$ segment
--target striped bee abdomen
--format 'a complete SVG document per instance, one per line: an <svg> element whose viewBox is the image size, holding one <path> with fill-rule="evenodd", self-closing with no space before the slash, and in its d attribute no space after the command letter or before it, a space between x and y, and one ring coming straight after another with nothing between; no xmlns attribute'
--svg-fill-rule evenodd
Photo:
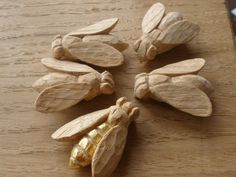
<svg viewBox="0 0 236 177"><path fill-rule="evenodd" d="M85 135L79 142L79 143L74 146L71 153L69 164L70 167L75 168L83 167L88 165L91 164L91 161L94 153L98 144L102 138L105 134L111 127L107 122L103 123Z"/></svg>

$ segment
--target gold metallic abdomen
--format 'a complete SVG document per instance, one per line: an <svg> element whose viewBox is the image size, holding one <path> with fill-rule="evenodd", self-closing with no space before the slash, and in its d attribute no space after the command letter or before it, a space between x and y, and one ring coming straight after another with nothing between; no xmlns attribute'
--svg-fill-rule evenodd
<svg viewBox="0 0 236 177"><path fill-rule="evenodd" d="M91 164L91 161L94 153L98 144L107 131L111 128L109 124L107 123L103 123L96 128L91 131L80 140L79 143L74 146L71 153L70 161L69 165L73 168L83 167L88 165Z"/></svg>

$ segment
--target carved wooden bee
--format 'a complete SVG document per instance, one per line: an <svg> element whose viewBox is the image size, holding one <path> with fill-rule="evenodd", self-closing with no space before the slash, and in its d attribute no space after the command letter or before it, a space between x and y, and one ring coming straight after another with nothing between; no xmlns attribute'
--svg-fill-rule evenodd
<svg viewBox="0 0 236 177"><path fill-rule="evenodd" d="M164 66L149 73L142 73L137 75L135 79L135 96L140 99L152 98L158 101L167 103L176 108L187 113L197 116L206 117L212 115L212 105L208 95L213 90L212 86L209 81L204 78L200 76L194 74L199 72L205 63L204 59L196 58L198 59L191 59Z"/></svg>
<svg viewBox="0 0 236 177"><path fill-rule="evenodd" d="M167 51L181 44L186 43L192 40L198 34L200 29L199 26L189 21L184 19L180 13L176 12L170 12L166 13L166 10L164 5L160 3L155 3L157 4L152 5L145 15L142 22L142 29L143 33L142 37L135 42L134 47L135 51L139 54L140 61L144 61L153 60L155 57L157 55Z"/></svg>
<svg viewBox="0 0 236 177"><path fill-rule="evenodd" d="M80 136L80 140L78 144L76 144L72 150L69 162L70 167L76 168L83 167L91 164L93 177L109 177L116 167L120 160L125 146L128 131L128 127L135 117L138 116L139 111L138 107L135 106L124 97L118 99L115 105L108 108L87 114L76 119L66 124L53 133L52 136L53 139L61 141L65 141L72 140Z"/></svg>
<svg viewBox="0 0 236 177"><path fill-rule="evenodd" d="M33 88L40 93L38 97L35 102L36 110L42 112L51 112L60 111L70 107L78 103L83 100L90 100L97 96L101 94L112 94L114 89L114 82L112 76L109 72L105 71L101 74L92 68L88 66L73 62L67 61L62 61L51 58L46 58L41 60L43 64L47 67L57 71L58 72L53 72L46 75L37 80L33 85Z"/></svg>
<svg viewBox="0 0 236 177"><path fill-rule="evenodd" d="M112 67L121 65L124 61L124 57L120 51L125 50L128 46L128 44L121 41L115 35L109 34L111 30L115 27L118 22L118 18L113 18L109 19L103 20L92 25L79 29L75 31L71 32L64 36L58 35L55 38L52 43L52 53L54 58L59 59L72 60L85 62L91 64L103 67Z"/></svg>

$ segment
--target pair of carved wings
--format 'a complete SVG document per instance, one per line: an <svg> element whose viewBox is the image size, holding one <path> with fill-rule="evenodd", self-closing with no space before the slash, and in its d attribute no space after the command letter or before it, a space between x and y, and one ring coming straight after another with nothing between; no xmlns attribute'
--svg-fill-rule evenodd
<svg viewBox="0 0 236 177"><path fill-rule="evenodd" d="M77 30L69 33L62 37L62 36L58 35L52 43L52 48L53 56L58 59L66 59L80 61L90 64L102 67L114 67L123 64L124 58L121 52L128 47L128 44L121 41L115 35L109 34L111 30L115 27L118 22L118 18L112 18L110 19L103 20L94 24Z"/></svg>
<svg viewBox="0 0 236 177"><path fill-rule="evenodd" d="M167 65L161 68L159 68L149 73L143 73L136 76L135 89L135 96L141 99L145 97L150 97L158 101L164 102L169 104L174 107L180 110L196 116L206 117L211 115L212 111L212 104L208 96L208 95L213 89L209 81L202 77L196 74L201 70L205 63L205 59L198 58L196 59L192 59L179 62Z"/></svg>
<svg viewBox="0 0 236 177"><path fill-rule="evenodd" d="M156 55L167 51L173 48L178 45L186 43L193 39L198 34L200 29L199 26L183 18L180 12L170 12L166 13L166 9L164 5L160 3L156 3L152 5L145 15L142 22L142 28L143 34L140 39L137 40L134 44L134 50L138 53L140 57L140 61L146 61L154 59Z"/></svg>

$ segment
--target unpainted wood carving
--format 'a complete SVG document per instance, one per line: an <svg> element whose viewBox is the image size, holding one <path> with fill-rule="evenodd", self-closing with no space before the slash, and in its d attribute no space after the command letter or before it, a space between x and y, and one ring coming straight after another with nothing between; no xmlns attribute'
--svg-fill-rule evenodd
<svg viewBox="0 0 236 177"><path fill-rule="evenodd" d="M60 111L70 107L78 103L83 100L90 100L97 96L101 94L112 94L114 90L114 82L112 76L109 72L105 71L101 74L92 68L88 66L73 62L67 61L62 61L51 58L46 58L41 60L43 64L48 67L58 72L52 72L40 78L33 84L33 88L40 93L35 102L35 106L37 111L44 112L51 112Z"/></svg>
<svg viewBox="0 0 236 177"><path fill-rule="evenodd" d="M210 82L201 76L196 75L201 69L205 65L205 60L200 58L186 60L172 64L171 64L155 70L149 73L142 73L137 75L135 79L135 89L134 87L135 97L141 99L152 98L158 101L167 103L176 108L187 113L197 116L204 117L210 116L212 113L212 104L208 96L213 89L213 88Z"/></svg>
<svg viewBox="0 0 236 177"><path fill-rule="evenodd" d="M164 5L160 3L155 3L157 4L152 5L145 15L142 22L142 28L143 34L134 44L134 49L138 54L141 62L151 60L153 60L157 55L172 49L178 45L186 43L190 41L197 36L200 30L199 26L187 20L183 19L183 16L178 12L170 12L166 13L166 10Z"/></svg>
<svg viewBox="0 0 236 177"><path fill-rule="evenodd" d="M96 65L102 67L114 67L123 64L124 58L121 52L127 48L128 44L123 42L119 40L119 38L111 34L109 34L111 30L115 27L118 22L118 18L113 18L109 19L103 20L94 24L77 30L69 33L64 36L58 35L55 38L52 43L52 52L53 56L57 59L70 60L81 61L89 64Z"/></svg>
<svg viewBox="0 0 236 177"><path fill-rule="evenodd" d="M123 152L126 142L129 124L138 116L139 111L138 107L135 106L124 97L117 100L116 105L110 107L106 109L100 110L77 118L61 127L57 131L52 134L52 138L59 141L67 141L75 139L79 137L80 139L79 143L75 145L72 150L69 163L70 167L77 168L84 167L91 164L93 177L106 177L110 176L115 169L119 162Z"/></svg>

